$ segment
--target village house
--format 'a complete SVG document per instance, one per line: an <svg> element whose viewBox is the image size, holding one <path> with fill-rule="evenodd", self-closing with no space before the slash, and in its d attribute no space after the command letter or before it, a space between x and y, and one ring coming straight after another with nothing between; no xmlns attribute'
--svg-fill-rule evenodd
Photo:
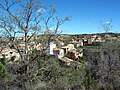
<svg viewBox="0 0 120 90"><path fill-rule="evenodd" d="M35 49L36 45L35 42L29 42L28 45L28 50L32 50ZM18 46L21 51L25 49L25 42L20 42L18 45Z"/></svg>
<svg viewBox="0 0 120 90"><path fill-rule="evenodd" d="M91 40L92 44L94 42L102 42L102 37L99 35L95 35L91 36Z"/></svg>
<svg viewBox="0 0 120 90"><path fill-rule="evenodd" d="M83 42L83 45L87 45L88 43L88 39L89 38L86 37L82 38Z"/></svg>
<svg viewBox="0 0 120 90"><path fill-rule="evenodd" d="M39 44L34 47L37 51L42 51L43 50L43 46L40 44Z"/></svg>
<svg viewBox="0 0 120 90"><path fill-rule="evenodd" d="M78 47L83 46L83 40L81 39L77 40L73 40L71 43L72 45L73 43L75 47Z"/></svg>
<svg viewBox="0 0 120 90"><path fill-rule="evenodd" d="M19 54L15 49L5 48L1 51L0 55L0 59L1 58L5 57L8 61L9 60L13 57L16 57L13 59L18 60L20 59L20 55Z"/></svg>
<svg viewBox="0 0 120 90"><path fill-rule="evenodd" d="M58 47L56 45L54 42L50 42L50 44L48 48L48 54L53 55L54 55L54 49Z"/></svg>
<svg viewBox="0 0 120 90"><path fill-rule="evenodd" d="M55 57L56 57L61 60L61 58L65 58L64 57L68 58L72 60L76 60L79 61L81 57L82 59L83 55L83 53L82 49L79 53L77 50L74 46L73 44L67 44L69 45L59 48L54 48L54 53Z"/></svg>

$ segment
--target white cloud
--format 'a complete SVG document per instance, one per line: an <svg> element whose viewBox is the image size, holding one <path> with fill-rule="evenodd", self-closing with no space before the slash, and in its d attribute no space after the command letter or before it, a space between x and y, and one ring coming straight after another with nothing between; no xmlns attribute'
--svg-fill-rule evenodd
<svg viewBox="0 0 120 90"><path fill-rule="evenodd" d="M86 23L89 25L92 23L88 22Z"/></svg>
<svg viewBox="0 0 120 90"><path fill-rule="evenodd" d="M46 11L44 8L41 8L36 11L40 14Z"/></svg>
<svg viewBox="0 0 120 90"><path fill-rule="evenodd" d="M50 27L49 30L54 30L54 27Z"/></svg>
<svg viewBox="0 0 120 90"><path fill-rule="evenodd" d="M54 31L55 31L55 28L54 27L50 27L49 30ZM62 31L59 27L57 30L57 32L63 32L63 29Z"/></svg>
<svg viewBox="0 0 120 90"><path fill-rule="evenodd" d="M108 21L106 22L105 23L105 24L109 24L112 23Z"/></svg>

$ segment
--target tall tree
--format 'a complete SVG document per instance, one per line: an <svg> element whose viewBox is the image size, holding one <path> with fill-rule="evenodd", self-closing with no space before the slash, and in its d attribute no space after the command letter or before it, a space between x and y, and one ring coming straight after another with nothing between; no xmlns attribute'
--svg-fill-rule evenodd
<svg viewBox="0 0 120 90"><path fill-rule="evenodd" d="M63 24L65 21L69 20L69 17L65 17L62 19L61 19L56 15L56 11L54 7L52 5L48 6L44 6L44 2L43 2L39 0L4 0L0 1L0 13L1 11L0 18L0 29L3 34L4 32L4 38L7 38L7 40L11 38L12 38L11 41L7 41L12 43L14 47L18 52L20 56L20 61L22 61L23 62L19 62L19 67L16 71L15 69L16 73L18 70L19 72L17 75L21 78L21 82L24 87L24 90L29 89L31 88L26 85L28 85L28 82L30 87L32 79L31 77L33 77L37 74L40 69L35 65L31 65L34 63L38 63L34 61L37 59L40 54L41 53L37 53L28 49L28 45L32 38L41 33L45 36L46 34L46 42L44 48L41 52L43 53L48 47L50 43L52 37L54 37L54 35L60 33L59 28L59 26ZM18 42L21 42L16 38L20 36L23 36L24 40L23 40L25 48L24 48L22 53L21 50L18 45ZM44 56L42 53L41 57ZM32 57L30 56L33 55Z"/></svg>

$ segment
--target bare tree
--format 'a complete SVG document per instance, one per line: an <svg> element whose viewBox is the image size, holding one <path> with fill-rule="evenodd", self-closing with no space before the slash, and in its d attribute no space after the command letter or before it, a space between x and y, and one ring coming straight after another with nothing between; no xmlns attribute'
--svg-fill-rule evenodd
<svg viewBox="0 0 120 90"><path fill-rule="evenodd" d="M112 25L112 20L108 20L110 21L104 23L101 21L99 22L101 27L102 27L105 32L108 33L112 27L111 23Z"/></svg>
<svg viewBox="0 0 120 90"><path fill-rule="evenodd" d="M1 11L0 18L0 29L5 33L5 37L7 37L7 39L12 38L12 40L8 42L12 42L13 45L14 43L14 50L15 48L18 52L21 58L20 57L20 61L22 61L22 63L19 63L20 67L19 69L18 67L18 71L22 71L22 75L21 72L19 77L23 78L20 80L24 87L24 90L29 89L31 88L26 85L28 85L30 86L33 78L30 78L36 76L40 69L37 68L36 65L33 65L31 64L36 62L34 60L38 57L40 53L38 53L31 58L29 57L34 53L30 50L28 50L28 45L32 38L41 33L41 34L45 35L47 40L44 47L46 47L40 52L44 52L48 47L50 43L52 37L61 32L57 31L59 30L59 26L63 24L65 21L69 20L69 17L64 17L66 18L61 19L56 16L56 11L54 7L50 5L50 6L45 7L41 1L37 0L3 0L5 1L0 1L0 13ZM24 52L21 52L21 50L18 45L18 41L17 37L19 37L20 36L24 36L24 40L21 42L24 42L25 48L24 47ZM50 28L52 27L53 29L51 30ZM25 70L22 70L23 68Z"/></svg>

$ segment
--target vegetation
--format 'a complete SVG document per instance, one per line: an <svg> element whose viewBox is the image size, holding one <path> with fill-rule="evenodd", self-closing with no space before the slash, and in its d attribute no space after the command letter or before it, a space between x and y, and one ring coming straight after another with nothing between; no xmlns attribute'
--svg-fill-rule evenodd
<svg viewBox="0 0 120 90"><path fill-rule="evenodd" d="M50 7L46 6L46 7L42 4L44 3L37 0L4 0L4 4L0 1L0 15L0 28L1 34L0 34L2 38L0 42L0 44L1 48L4 44L4 46L0 51L0 55L4 47L8 47L14 49L18 52L20 56L20 60L15 61L16 56L12 56L8 62L4 56L0 60L0 90L6 89L7 90L119 90L120 86L120 44L119 40L106 37L105 40L107 42L101 43L94 43L90 46L79 47L83 49L84 56L80 62L76 63L78 61L74 61L69 64L71 65L67 65L58 59L57 59L53 56L49 55L48 52L47 52L51 41L54 41L61 32L59 32L59 26L63 24L70 19L69 18L69 17L62 18L58 18L57 14L56 16L56 11L54 7L50 5ZM44 46L42 50L40 51L33 48L29 50L28 44L33 41L37 44L41 43L40 44ZM66 37L59 38L66 46L73 39L71 35ZM110 23L103 25L104 30L105 30L107 34L108 32L111 27L111 20ZM19 48L18 43L20 44L21 42L24 44L24 48ZM17 39L20 34L24 37L21 40ZM17 4L20 8L15 8L16 6ZM13 46L9 46L8 43L12 45ZM38 35L39 36L38 39L36 39ZM59 42L55 43L59 44Z"/></svg>
<svg viewBox="0 0 120 90"><path fill-rule="evenodd" d="M6 85L5 86L6 81L5 80L8 74L8 72L6 66L6 61L5 57L4 57L0 59L0 89L2 89L0 90L5 89Z"/></svg>
<svg viewBox="0 0 120 90"><path fill-rule="evenodd" d="M0 61L0 78L5 78L7 75L6 63L5 60L6 62L5 58L1 58Z"/></svg>

